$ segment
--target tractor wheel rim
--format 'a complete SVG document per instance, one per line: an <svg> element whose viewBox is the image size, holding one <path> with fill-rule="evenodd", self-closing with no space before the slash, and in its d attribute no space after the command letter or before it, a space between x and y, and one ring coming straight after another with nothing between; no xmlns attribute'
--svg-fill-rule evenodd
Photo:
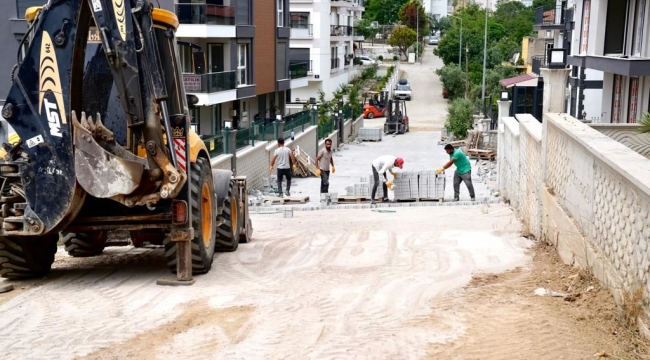
<svg viewBox="0 0 650 360"><path fill-rule="evenodd" d="M207 248L210 244L211 236L213 229L212 198L209 183L205 182L203 185L201 198L202 202L202 216L201 223L202 236L204 244Z"/></svg>
<svg viewBox="0 0 650 360"><path fill-rule="evenodd" d="M232 196L231 201L231 211L232 231L232 235L236 234L238 225L238 208L239 204L237 202L237 198L234 196Z"/></svg>

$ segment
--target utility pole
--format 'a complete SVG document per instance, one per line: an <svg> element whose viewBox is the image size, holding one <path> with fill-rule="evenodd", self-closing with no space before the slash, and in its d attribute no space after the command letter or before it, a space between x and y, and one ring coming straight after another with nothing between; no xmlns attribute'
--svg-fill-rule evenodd
<svg viewBox="0 0 650 360"><path fill-rule="evenodd" d="M418 54L420 45L419 40L419 7L416 7L416 41L417 45L415 55L415 62L419 61L418 60Z"/></svg>
<svg viewBox="0 0 650 360"><path fill-rule="evenodd" d="M467 44L466 45L466 61L465 59L466 65L466 78L465 95L465 99L469 98L468 97L469 85L468 66L468 60L469 54L468 56L469 50Z"/></svg>
<svg viewBox="0 0 650 360"><path fill-rule="evenodd" d="M488 25L488 12L489 0L486 0L485 7L485 26L484 49L483 66L482 87L482 100L484 104L484 115L486 111L485 106L485 91L486 71L486 67L487 47Z"/></svg>

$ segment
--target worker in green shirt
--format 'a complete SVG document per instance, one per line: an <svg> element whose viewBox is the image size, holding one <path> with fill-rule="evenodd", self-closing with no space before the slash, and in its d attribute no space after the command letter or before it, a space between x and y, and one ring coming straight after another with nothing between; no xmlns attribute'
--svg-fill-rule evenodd
<svg viewBox="0 0 650 360"><path fill-rule="evenodd" d="M459 201L459 194L461 181L464 182L468 189L472 201L475 201L475 194L471 178L471 165L469 160L465 154L459 149L455 149L450 143L444 146L446 153L450 155L450 159L447 163L437 170L438 175L446 169L452 166L452 164L456 166L456 171L455 171L453 184L454 190L454 201Z"/></svg>

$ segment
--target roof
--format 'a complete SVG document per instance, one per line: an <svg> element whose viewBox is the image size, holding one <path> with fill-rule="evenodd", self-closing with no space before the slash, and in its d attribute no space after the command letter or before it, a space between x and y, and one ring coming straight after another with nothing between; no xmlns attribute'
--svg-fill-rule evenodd
<svg viewBox="0 0 650 360"><path fill-rule="evenodd" d="M536 86L538 77L532 74L523 74L514 77L500 80L500 84L507 88L509 88L515 85L522 86ZM531 80L535 80L534 82Z"/></svg>

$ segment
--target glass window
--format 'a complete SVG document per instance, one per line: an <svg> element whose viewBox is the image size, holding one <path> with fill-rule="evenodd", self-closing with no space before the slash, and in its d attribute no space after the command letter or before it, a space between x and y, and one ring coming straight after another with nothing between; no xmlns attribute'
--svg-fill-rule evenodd
<svg viewBox="0 0 650 360"><path fill-rule="evenodd" d="M194 73L193 64L192 54L192 50L190 46L178 44L178 48L180 57L182 73L190 74Z"/></svg>
<svg viewBox="0 0 650 360"><path fill-rule="evenodd" d="M238 44L238 61L237 68L238 76L237 78L238 82L237 86L247 85L247 66L248 44Z"/></svg>
<svg viewBox="0 0 650 360"><path fill-rule="evenodd" d="M25 15L25 12L27 8L35 6L42 6L48 1L40 0L16 0L16 5L17 11L16 18L20 19L24 19Z"/></svg>
<svg viewBox="0 0 650 360"><path fill-rule="evenodd" d="M291 12L290 15L290 27L292 28L296 28L307 29L309 24L309 13L307 12Z"/></svg>
<svg viewBox="0 0 650 360"><path fill-rule="evenodd" d="M635 24L633 42L633 56L637 57L641 56L643 37L643 33L645 14L646 0L638 0L637 3Z"/></svg>
<svg viewBox="0 0 650 360"><path fill-rule="evenodd" d="M279 27L283 27L284 25L284 0L277 0L277 26Z"/></svg>

